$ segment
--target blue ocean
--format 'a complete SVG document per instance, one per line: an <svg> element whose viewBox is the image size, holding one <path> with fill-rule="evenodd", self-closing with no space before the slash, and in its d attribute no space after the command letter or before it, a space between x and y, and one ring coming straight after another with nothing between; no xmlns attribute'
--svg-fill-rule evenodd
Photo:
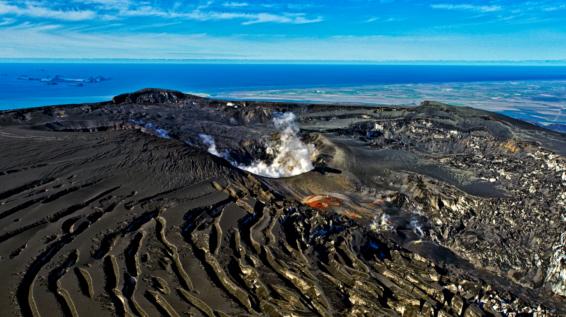
<svg viewBox="0 0 566 317"><path fill-rule="evenodd" d="M549 66L449 65L406 65L318 64L174 63L170 62L158 63L76 63L15 62L11 63L0 63L0 110L4 110L49 105L105 101L119 94L149 87L172 89L219 98L333 103L389 105L416 105L424 100L435 100L458 106L464 105L498 112L560 131L566 130L566 66Z"/></svg>

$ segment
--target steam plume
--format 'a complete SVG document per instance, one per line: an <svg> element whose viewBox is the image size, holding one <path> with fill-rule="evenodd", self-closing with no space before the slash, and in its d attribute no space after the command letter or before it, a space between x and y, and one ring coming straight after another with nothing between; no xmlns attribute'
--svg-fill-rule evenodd
<svg viewBox="0 0 566 317"><path fill-rule="evenodd" d="M241 169L248 171L254 174L274 178L295 176L309 171L313 169L312 159L315 153L315 149L313 145L308 145L302 142L298 135L299 129L296 123L296 117L294 113L288 112L274 116L273 121L275 126L280 132L280 139L276 144L272 144L266 149L267 153L274 156L273 161L269 164L260 160L254 161L250 166L240 166Z"/></svg>
<svg viewBox="0 0 566 317"><path fill-rule="evenodd" d="M204 144L208 146L208 147L207 151L211 154L218 157L222 157L218 151L216 146L215 141L213 137L207 134L202 133L198 135L200 136L199 137L203 143Z"/></svg>
<svg viewBox="0 0 566 317"><path fill-rule="evenodd" d="M217 148L212 136L204 134L200 134L201 141L208 146L208 152L213 155L224 158L233 165L241 169L257 175L275 178L295 176L309 171L314 168L312 161L316 150L312 144L305 144L299 137L299 128L296 122L296 117L294 113L288 112L274 115L273 122L276 128L279 132L279 140L268 145L266 152L274 157L271 163L260 160L253 161L250 165L244 165L234 161L230 157L227 153L220 153Z"/></svg>

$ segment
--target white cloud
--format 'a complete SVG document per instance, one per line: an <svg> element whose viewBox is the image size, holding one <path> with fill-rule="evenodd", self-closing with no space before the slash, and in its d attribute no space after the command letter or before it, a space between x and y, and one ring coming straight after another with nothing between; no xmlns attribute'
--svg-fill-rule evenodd
<svg viewBox="0 0 566 317"><path fill-rule="evenodd" d="M41 6L39 6L29 3L22 7L9 4L1 0L0 5L0 15L11 15L24 16L38 18L43 18L70 21L79 21L93 19L96 15L95 11L87 10L56 10Z"/></svg>
<svg viewBox="0 0 566 317"><path fill-rule="evenodd" d="M17 21L16 20L11 18L5 18L1 20L0 21L0 26L12 25L13 24Z"/></svg>
<svg viewBox="0 0 566 317"><path fill-rule="evenodd" d="M398 22L403 20L399 18L389 17L371 17L367 19L362 21L362 23L371 23L378 22L383 23Z"/></svg>
<svg viewBox="0 0 566 317"><path fill-rule="evenodd" d="M103 20L115 20L132 17L157 17L165 19L179 19L201 21L239 20L244 25L264 23L297 24L304 24L322 22L322 17L309 17L304 13L250 12L231 11L240 9L249 5L247 2L226 2L219 4L220 7L224 7L227 11L219 10L217 4L215 7L213 1L203 2L191 8L181 2L177 2L170 8L160 7L149 1L113 0L71 0L74 5L89 5L90 10L66 9L61 9L68 6L69 2L50 1L18 2L0 0L0 15L10 15L70 21L78 21L91 20L95 18Z"/></svg>
<svg viewBox="0 0 566 317"><path fill-rule="evenodd" d="M444 10L456 10L471 11L487 13L490 12L495 12L499 11L503 8L498 5L486 5L464 4L454 4L441 3L437 4L431 4L431 8L435 9Z"/></svg>
<svg viewBox="0 0 566 317"><path fill-rule="evenodd" d="M91 5L96 6L97 9L109 10L124 9L128 8L132 3L130 0L71 0L75 3L86 5Z"/></svg>
<svg viewBox="0 0 566 317"><path fill-rule="evenodd" d="M566 37L561 34L538 34L510 39L505 36L340 36L326 38L316 37L295 38L266 36L213 36L205 34L129 33L84 33L63 28L56 29L54 25L37 25L27 24L16 27L10 26L0 29L0 37L2 41L0 48L0 58L118 58L141 59L226 59L249 60L314 60L377 61L392 60L403 61L426 60L503 60L562 59L566 54ZM543 51L532 51L531 46L550 48Z"/></svg>
<svg viewBox="0 0 566 317"><path fill-rule="evenodd" d="M119 12L120 16L130 17L141 16L152 16L164 18L183 19L201 21L239 20L243 20L242 25L249 25L263 23L298 24L304 24L315 23L323 21L322 17L309 18L303 13L288 13L278 14L262 12L256 13L231 12L215 11L205 11L198 9L186 12L172 11L167 11L149 6L143 6L138 8L125 10Z"/></svg>
<svg viewBox="0 0 566 317"><path fill-rule="evenodd" d="M249 6L249 3L245 2L224 2L222 5L225 7L234 8L238 8L245 7Z"/></svg>
<svg viewBox="0 0 566 317"><path fill-rule="evenodd" d="M565 10L566 8L566 4L559 4L557 5L549 6L545 7L542 7L542 10L546 12L551 12Z"/></svg>
<svg viewBox="0 0 566 317"><path fill-rule="evenodd" d="M278 15L274 14L266 13L255 14L246 16L246 21L241 24L248 25L263 23L269 23L296 24L304 24L317 23L323 21L322 17L310 18L305 17L305 15L301 14Z"/></svg>

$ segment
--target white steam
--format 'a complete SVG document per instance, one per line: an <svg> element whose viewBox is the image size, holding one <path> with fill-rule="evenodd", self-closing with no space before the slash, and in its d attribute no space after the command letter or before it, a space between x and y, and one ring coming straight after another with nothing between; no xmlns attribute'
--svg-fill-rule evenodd
<svg viewBox="0 0 566 317"><path fill-rule="evenodd" d="M145 133L149 133L165 139L170 139L169 132L166 130L158 127L154 124L150 122L146 123L142 120L130 120L133 124L137 125L137 126L142 129L140 130Z"/></svg>
<svg viewBox="0 0 566 317"><path fill-rule="evenodd" d="M199 133L199 137L203 143L204 144L208 146L208 147L207 151L211 154L218 157L222 157L222 156L218 151L215 142L214 138L211 136L210 135L201 133L200 135Z"/></svg>
<svg viewBox="0 0 566 317"><path fill-rule="evenodd" d="M313 145L308 145L302 142L298 135L299 129L296 123L296 117L294 113L288 112L274 116L273 121L276 128L280 133L280 138L279 142L272 144L266 149L267 153L274 156L273 161L269 164L258 159L248 166L240 166L241 169L248 171L254 174L274 178L295 176L309 171L313 169L312 159L315 154L315 149Z"/></svg>
<svg viewBox="0 0 566 317"><path fill-rule="evenodd" d="M269 163L259 160L254 161L249 165L244 165L232 160L227 152L223 153L219 152L214 141L214 138L209 135L201 134L199 136L204 144L208 146L208 153L225 159L238 168L254 174L267 177L276 178L295 176L309 171L314 168L312 161L316 153L314 145L310 144L305 144L299 137L299 128L296 123L296 117L294 113L289 112L280 114L274 116L273 121L275 127L279 132L279 140L268 145L266 152L275 158Z"/></svg>

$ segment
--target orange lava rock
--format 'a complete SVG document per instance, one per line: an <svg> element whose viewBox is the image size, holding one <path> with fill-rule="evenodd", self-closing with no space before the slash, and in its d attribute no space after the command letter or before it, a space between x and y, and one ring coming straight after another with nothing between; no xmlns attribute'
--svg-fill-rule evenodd
<svg viewBox="0 0 566 317"><path fill-rule="evenodd" d="M330 207L336 207L341 205L341 200L335 197L326 195L309 195L303 199L302 203L312 208L319 209L326 209Z"/></svg>

